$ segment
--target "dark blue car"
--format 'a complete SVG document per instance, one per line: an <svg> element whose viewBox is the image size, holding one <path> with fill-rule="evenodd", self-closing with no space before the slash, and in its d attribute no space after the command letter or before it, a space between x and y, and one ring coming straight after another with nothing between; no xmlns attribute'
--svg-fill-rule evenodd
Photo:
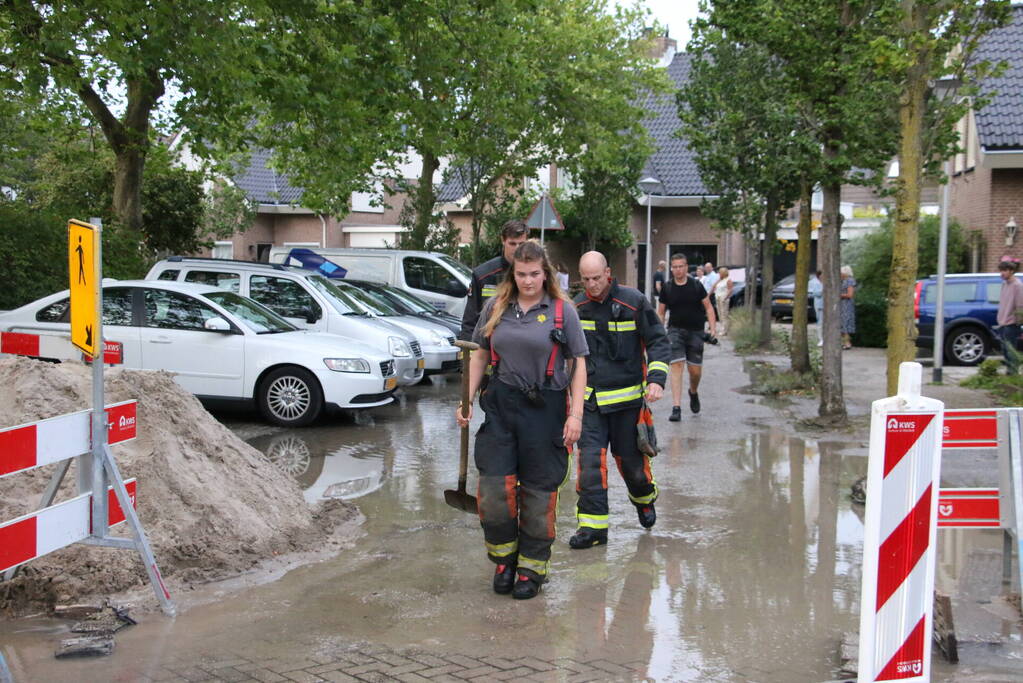
<svg viewBox="0 0 1023 683"><path fill-rule="evenodd" d="M996 273L948 274L945 279L944 324L944 359L946 363L957 365L976 365L994 350L1000 351L1000 343L994 330L1002 282L1000 275ZM933 349L937 281L933 277L917 281L915 296L915 314L918 330L917 347Z"/></svg>

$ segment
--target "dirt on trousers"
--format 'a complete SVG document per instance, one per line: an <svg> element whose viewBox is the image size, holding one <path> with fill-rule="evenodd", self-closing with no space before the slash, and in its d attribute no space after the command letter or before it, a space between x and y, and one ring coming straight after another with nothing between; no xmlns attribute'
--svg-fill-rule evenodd
<svg viewBox="0 0 1023 683"><path fill-rule="evenodd" d="M210 416L194 396L180 388L169 373L107 369L105 378L106 404L137 399L137 439L111 447L123 478L137 478L137 510L161 570L173 590L239 574L257 566L262 560L304 550L342 548L352 525L342 524L359 516L355 507L338 500L310 509L295 481ZM10 615L25 614L123 591L146 583L146 575L136 551L75 544L25 564L14 581L0 582L0 610ZM4 400L0 402L0 428L11 427L92 407L92 369L80 363L53 364L19 357L0 357L0 386L4 387ZM34 511L57 464L0 478L0 524ZM75 497L75 465L71 466L54 502ZM128 536L124 524L113 534Z"/></svg>

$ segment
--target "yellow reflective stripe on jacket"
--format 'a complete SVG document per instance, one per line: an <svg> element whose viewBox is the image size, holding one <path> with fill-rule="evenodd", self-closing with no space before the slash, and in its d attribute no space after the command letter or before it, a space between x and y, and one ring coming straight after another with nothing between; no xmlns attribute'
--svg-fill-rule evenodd
<svg viewBox="0 0 1023 683"><path fill-rule="evenodd" d="M482 287L481 296L485 298L494 296L497 291L497 286L488 284Z"/></svg>
<svg viewBox="0 0 1023 683"><path fill-rule="evenodd" d="M593 320L580 320L581 327L585 331L596 331L596 322Z"/></svg>
<svg viewBox="0 0 1023 683"><path fill-rule="evenodd" d="M593 388L589 386L585 386L584 397L584 401L588 401L590 398L593 392Z"/></svg>
<svg viewBox="0 0 1023 683"><path fill-rule="evenodd" d="M636 331L636 321L609 321L608 326L609 330L621 332L630 331Z"/></svg>
<svg viewBox="0 0 1023 683"><path fill-rule="evenodd" d="M517 552L518 548L518 540L507 543L497 544L485 543L488 553L489 554L496 557L506 557Z"/></svg>
<svg viewBox="0 0 1023 683"><path fill-rule="evenodd" d="M609 528L609 515L590 515L579 513L577 515L578 527L584 527L596 529L605 529Z"/></svg>
<svg viewBox="0 0 1023 683"><path fill-rule="evenodd" d="M642 397L642 386L638 384L624 388L606 391L596 391L597 406L604 406L636 400Z"/></svg>
<svg viewBox="0 0 1023 683"><path fill-rule="evenodd" d="M547 575L549 562L537 560L520 555L518 559L518 568L531 570L542 577Z"/></svg>
<svg viewBox="0 0 1023 683"><path fill-rule="evenodd" d="M669 368L667 364L661 361L653 361L649 363L647 370L648 374L655 371L661 371L667 374L669 372Z"/></svg>

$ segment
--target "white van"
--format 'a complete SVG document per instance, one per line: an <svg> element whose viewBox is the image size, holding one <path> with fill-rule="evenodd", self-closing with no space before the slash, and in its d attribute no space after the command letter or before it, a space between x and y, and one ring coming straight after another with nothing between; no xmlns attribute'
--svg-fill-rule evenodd
<svg viewBox="0 0 1023 683"><path fill-rule="evenodd" d="M348 271L347 277L386 283L409 291L432 303L438 310L442 310L461 318L471 278L471 269L446 254L435 252L385 249L381 248L323 248L305 245L289 245L282 247L273 247L270 252L270 262L285 264L292 247L306 248L325 257Z"/></svg>

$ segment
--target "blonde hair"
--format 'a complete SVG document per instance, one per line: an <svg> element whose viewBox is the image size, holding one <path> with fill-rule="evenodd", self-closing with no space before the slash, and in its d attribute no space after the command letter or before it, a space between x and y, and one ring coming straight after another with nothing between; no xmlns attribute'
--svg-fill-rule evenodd
<svg viewBox="0 0 1023 683"><path fill-rule="evenodd" d="M721 279L725 279L729 276L729 271L727 267L722 266L718 270Z"/></svg>
<svg viewBox="0 0 1023 683"><path fill-rule="evenodd" d="M545 275L544 284L544 290L551 299L561 299L568 302L568 298L561 289L554 271L544 249L536 239L530 239L518 246L513 255L510 266L506 272L504 279L499 286L493 300L494 302L488 319L484 327L484 336L490 337L508 306L519 294L513 271L517 262L530 263L540 262Z"/></svg>
<svg viewBox="0 0 1023 683"><path fill-rule="evenodd" d="M841 276L849 278L854 278L852 267L847 265L841 267L840 272Z"/></svg>

